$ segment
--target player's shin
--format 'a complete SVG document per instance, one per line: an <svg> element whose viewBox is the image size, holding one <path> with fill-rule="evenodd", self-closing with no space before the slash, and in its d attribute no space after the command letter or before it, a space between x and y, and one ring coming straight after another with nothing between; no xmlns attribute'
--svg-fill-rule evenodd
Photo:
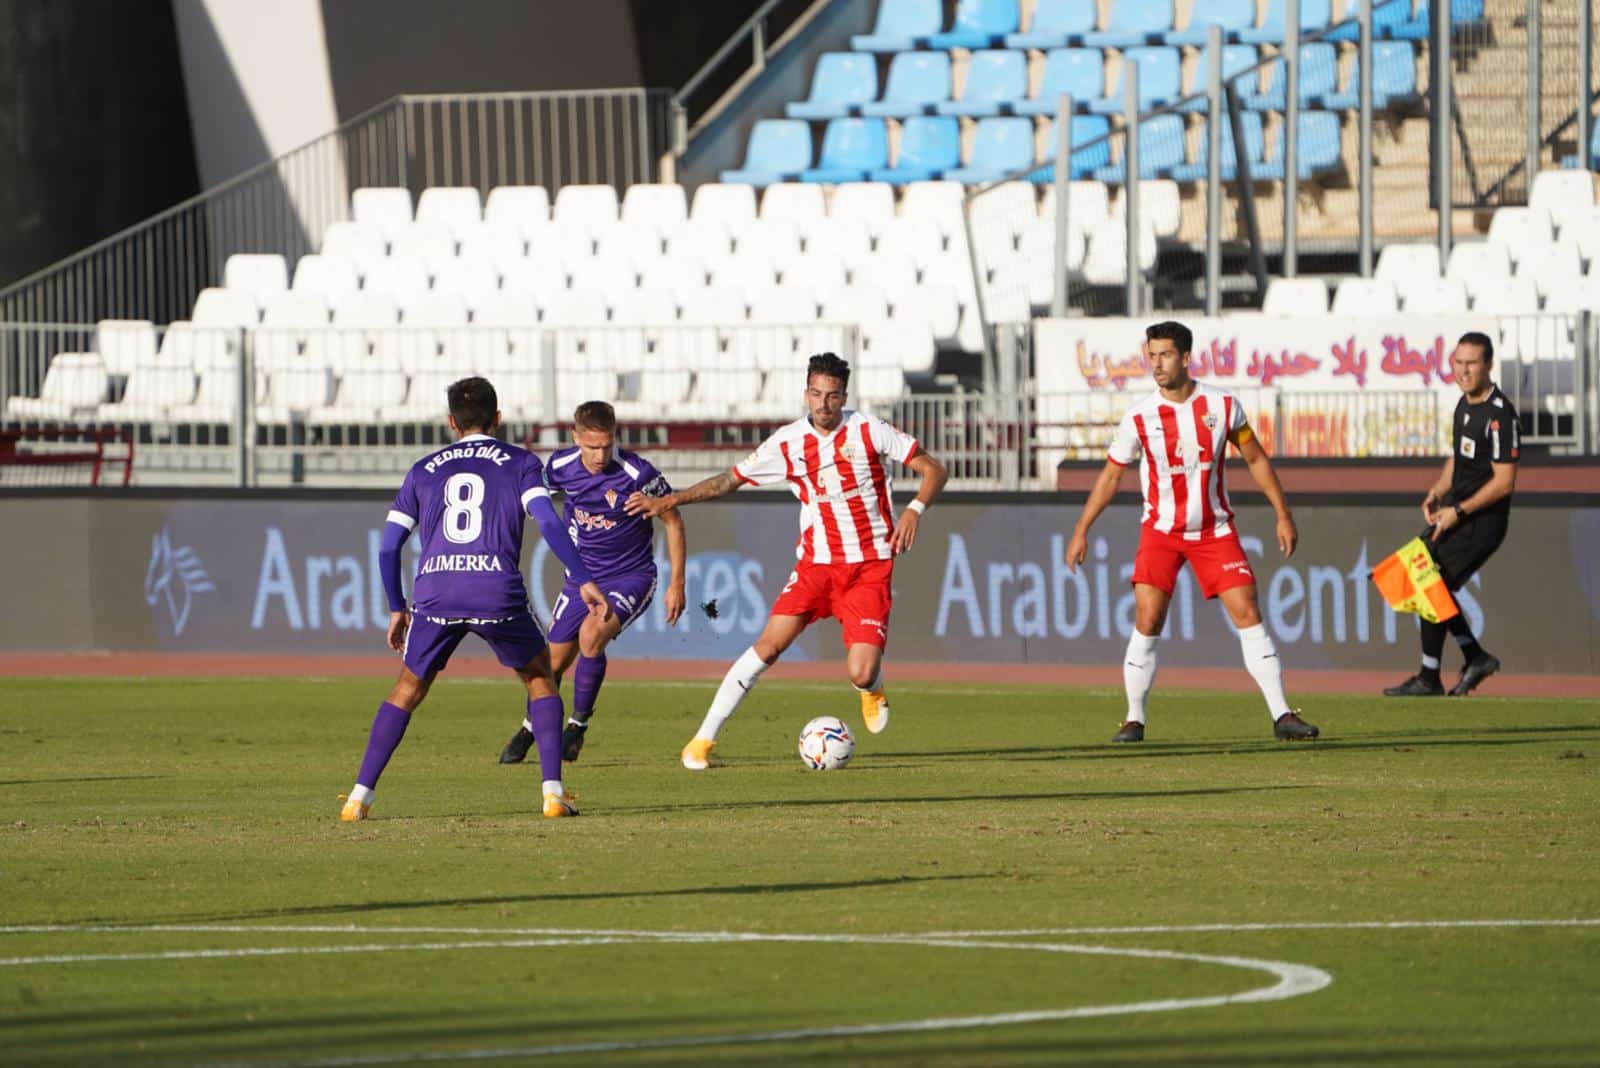
<svg viewBox="0 0 1600 1068"><path fill-rule="evenodd" d="M530 700L528 704L528 718L537 748L544 794L561 796L564 792L561 776L561 738L564 713L563 702L559 694Z"/></svg>
<svg viewBox="0 0 1600 1068"><path fill-rule="evenodd" d="M1421 651L1421 669L1419 673L1423 678L1436 684L1440 681L1441 659L1445 642L1446 628L1445 624L1422 619L1419 628Z"/></svg>
<svg viewBox="0 0 1600 1068"><path fill-rule="evenodd" d="M370 805L373 792L382 773L403 738L412 714L386 701L379 706L372 724L366 749L360 767L351 798L365 805Z"/></svg>
<svg viewBox="0 0 1600 1068"><path fill-rule="evenodd" d="M1124 680L1128 706L1126 721L1142 724L1146 722L1146 701L1155 679L1158 659L1157 652L1158 636L1145 635L1135 630L1131 635L1124 659Z"/></svg>
<svg viewBox="0 0 1600 1068"><path fill-rule="evenodd" d="M750 647L737 659L724 678L702 723L695 738L714 740L726 720L730 717L747 694L756 684L769 665Z"/></svg>
<svg viewBox="0 0 1600 1068"><path fill-rule="evenodd" d="M1281 663L1277 655L1274 644L1263 623L1259 623L1253 626L1241 629L1239 635L1245 666L1264 696L1274 722L1292 711L1287 701L1283 685Z"/></svg>
<svg viewBox="0 0 1600 1068"><path fill-rule="evenodd" d="M598 694L605 678L608 660L604 653L594 657L579 654L574 673L572 721L586 725L594 710Z"/></svg>

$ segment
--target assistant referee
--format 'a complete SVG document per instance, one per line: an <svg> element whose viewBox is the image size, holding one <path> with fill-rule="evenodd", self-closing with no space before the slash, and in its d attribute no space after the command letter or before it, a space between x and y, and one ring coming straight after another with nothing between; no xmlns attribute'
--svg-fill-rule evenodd
<svg viewBox="0 0 1600 1068"><path fill-rule="evenodd" d="M1424 533L1440 572L1452 594L1461 588L1490 558L1506 537L1520 445L1520 432L1515 408L1491 379L1494 351L1492 340L1484 333L1470 332L1461 337L1450 358L1455 380L1463 393L1452 415L1452 448L1439 477L1423 499L1422 511L1430 527ZM1444 695L1440 672L1446 629L1454 636L1465 658L1461 676L1448 694L1463 697L1502 667L1499 660L1480 646L1462 613L1444 623L1421 622L1421 668L1416 674L1384 692L1387 697Z"/></svg>

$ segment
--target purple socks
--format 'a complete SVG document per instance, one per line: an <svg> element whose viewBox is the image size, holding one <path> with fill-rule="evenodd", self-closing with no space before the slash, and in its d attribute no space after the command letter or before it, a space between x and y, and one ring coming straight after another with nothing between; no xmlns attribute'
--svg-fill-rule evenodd
<svg viewBox="0 0 1600 1068"><path fill-rule="evenodd" d="M367 746L356 781L360 785L370 789L375 788L379 778L405 734L411 714L386 701L380 705L372 725Z"/></svg>
<svg viewBox="0 0 1600 1068"><path fill-rule="evenodd" d="M594 709L596 699L605 677L607 666L607 659L603 653L599 657L592 658L579 654L574 675L573 720L586 724Z"/></svg>
<svg viewBox="0 0 1600 1068"><path fill-rule="evenodd" d="M563 701L558 695L533 700L528 703L528 718L538 751L542 780L547 781L561 780L561 739L563 723Z"/></svg>

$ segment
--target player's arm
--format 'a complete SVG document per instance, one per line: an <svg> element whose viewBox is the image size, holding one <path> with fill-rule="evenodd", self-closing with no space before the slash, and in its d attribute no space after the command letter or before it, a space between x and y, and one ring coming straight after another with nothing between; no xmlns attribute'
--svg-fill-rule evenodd
<svg viewBox="0 0 1600 1068"><path fill-rule="evenodd" d="M1517 464L1510 462L1493 462L1491 478L1476 492L1463 501L1448 506L1437 506L1430 521L1434 527L1430 540L1436 540L1442 534L1470 515L1493 505L1511 496L1514 491Z"/></svg>
<svg viewBox="0 0 1600 1068"><path fill-rule="evenodd" d="M378 556L378 566L390 612L390 619L386 635L386 644L395 652L403 651L407 632L410 624L410 616L404 596L401 566L402 549L416 525L416 519L397 509L391 509L383 529Z"/></svg>
<svg viewBox="0 0 1600 1068"><path fill-rule="evenodd" d="M1085 561L1087 553L1087 536L1094 523L1110 504L1119 490L1126 466L1108 458L1089 495L1066 549L1065 562L1070 572Z"/></svg>
<svg viewBox="0 0 1600 1068"><path fill-rule="evenodd" d="M660 517L665 528L671 578L665 597L666 619L668 625L676 625L686 606L685 580L686 576L686 532L681 513L676 510L669 510Z"/></svg>
<svg viewBox="0 0 1600 1068"><path fill-rule="evenodd" d="M522 500L527 513L537 523L544 541L564 567L569 577L578 584L581 597L592 614L604 618L611 614L610 606L583 563L576 547L553 507L548 490L538 486L525 492Z"/></svg>
<svg viewBox="0 0 1600 1068"><path fill-rule="evenodd" d="M1282 487L1268 456L1248 424L1244 424L1229 433L1228 438L1239 450L1252 477L1275 511L1277 543L1286 558L1292 555L1298 543L1298 532Z"/></svg>
<svg viewBox="0 0 1600 1068"><path fill-rule="evenodd" d="M909 551L913 545L921 516L940 494L947 483L949 477L947 468L938 460L920 449L906 461L906 466L920 477L918 493L902 513L890 538L890 550L896 555Z"/></svg>
<svg viewBox="0 0 1600 1068"><path fill-rule="evenodd" d="M655 518L682 505L723 497L738 490L745 481L737 477L735 468L703 479L684 490L670 493L660 497L653 497L635 490L624 503L624 510L631 515Z"/></svg>
<svg viewBox="0 0 1600 1068"><path fill-rule="evenodd" d="M1438 511L1444 497L1448 492L1453 479L1454 458L1453 454L1446 458L1440 476L1426 493L1421 506L1425 521L1431 524L1436 521Z"/></svg>

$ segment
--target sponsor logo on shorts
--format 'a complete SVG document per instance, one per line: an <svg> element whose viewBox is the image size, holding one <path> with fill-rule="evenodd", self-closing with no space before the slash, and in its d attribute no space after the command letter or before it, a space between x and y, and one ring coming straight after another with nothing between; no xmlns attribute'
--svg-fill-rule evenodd
<svg viewBox="0 0 1600 1068"><path fill-rule="evenodd" d="M1222 566L1222 571L1235 571L1249 573L1251 568L1246 560L1232 560L1225 562Z"/></svg>
<svg viewBox="0 0 1600 1068"><path fill-rule="evenodd" d="M863 618L858 621L860 626L869 627L876 630L881 637L886 637L887 633L886 623L872 618Z"/></svg>

